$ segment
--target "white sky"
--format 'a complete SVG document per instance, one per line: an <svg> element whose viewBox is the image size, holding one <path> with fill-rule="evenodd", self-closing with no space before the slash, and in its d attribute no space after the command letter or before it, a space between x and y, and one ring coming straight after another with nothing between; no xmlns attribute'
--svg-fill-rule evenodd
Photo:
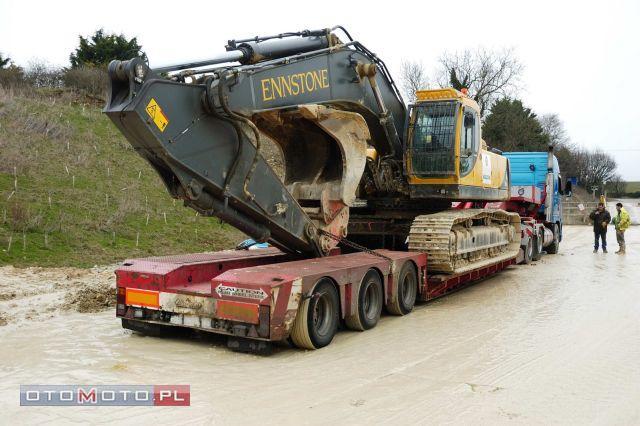
<svg viewBox="0 0 640 426"><path fill-rule="evenodd" d="M192 0L187 2L83 1L16 1L0 0L0 51L11 56L18 65L27 65L32 58L44 59L53 65L67 66L69 53L77 46L79 34L90 35L98 28L137 37L149 58L151 65L205 57L222 52L228 39L342 25L357 39L385 60L397 80L402 59L419 60L431 71L442 52L482 46L489 48L513 47L526 68L523 77L524 88L519 97L538 114L559 113L573 142L592 148L599 147L615 156L624 179L640 181L640 110L633 100L640 73L640 0L563 1L427 1L411 2L389 1L260 1L209 2Z"/></svg>

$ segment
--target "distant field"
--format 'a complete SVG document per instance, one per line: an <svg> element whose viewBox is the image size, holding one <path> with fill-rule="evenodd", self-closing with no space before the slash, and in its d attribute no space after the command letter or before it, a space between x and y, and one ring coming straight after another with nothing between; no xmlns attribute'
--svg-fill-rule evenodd
<svg viewBox="0 0 640 426"><path fill-rule="evenodd" d="M90 266L118 261L128 257L214 250L232 247L243 237L241 233L213 218L200 217L171 198L151 167L139 157L102 112L100 106L63 92L24 96L9 93L0 89L0 264L56 266Z"/></svg>
<svg viewBox="0 0 640 426"><path fill-rule="evenodd" d="M627 182L625 188L627 193L631 193L640 192L640 181L636 181L634 182Z"/></svg>

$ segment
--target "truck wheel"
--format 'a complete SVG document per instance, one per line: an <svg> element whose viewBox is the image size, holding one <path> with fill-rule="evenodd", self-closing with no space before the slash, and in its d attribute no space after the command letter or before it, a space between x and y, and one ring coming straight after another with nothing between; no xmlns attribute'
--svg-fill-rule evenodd
<svg viewBox="0 0 640 426"><path fill-rule="evenodd" d="M544 234L538 233L539 234L535 236L534 240L533 255L532 260L536 261L540 259L542 256L543 248L543 244Z"/></svg>
<svg viewBox="0 0 640 426"><path fill-rule="evenodd" d="M383 297L384 293L382 281L377 271L373 269L369 269L362 280L359 289L357 303L357 312L353 315L351 315L345 319L346 324L350 329L362 331L375 327L379 320L383 305Z"/></svg>
<svg viewBox="0 0 640 426"><path fill-rule="evenodd" d="M387 307L390 313L397 315L405 315L411 312L415 304L417 292L418 281L417 272L413 262L409 261L406 261L401 270L398 276L396 300L391 302Z"/></svg>
<svg viewBox="0 0 640 426"><path fill-rule="evenodd" d="M308 349L318 349L328 345L332 340L337 330L339 319L339 296L331 280L327 278L322 278L316 283L310 297L306 298L298 308L298 312L293 325L291 336L293 343L298 347Z"/></svg>
<svg viewBox="0 0 640 426"><path fill-rule="evenodd" d="M524 264L529 264L531 261L533 257L534 253L534 246L533 241L535 237L529 237L526 246L523 247L524 257L523 261L521 262Z"/></svg>
<svg viewBox="0 0 640 426"><path fill-rule="evenodd" d="M553 242L547 247L546 252L549 254L554 254L558 253L559 247L559 228L557 224L553 224Z"/></svg>

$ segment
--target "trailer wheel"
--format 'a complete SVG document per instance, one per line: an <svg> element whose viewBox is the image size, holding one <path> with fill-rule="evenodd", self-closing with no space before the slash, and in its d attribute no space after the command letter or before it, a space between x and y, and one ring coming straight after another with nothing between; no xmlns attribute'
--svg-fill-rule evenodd
<svg viewBox="0 0 640 426"><path fill-rule="evenodd" d="M339 319L339 296L331 280L327 278L322 278L315 284L310 297L304 299L299 308L293 326L291 334L291 338L294 344L298 347L308 349L318 349L328 345L332 340L337 330Z"/></svg>
<svg viewBox="0 0 640 426"><path fill-rule="evenodd" d="M384 301L384 293L382 281L377 271L373 269L369 269L361 281L358 294L356 313L345 318L346 325L351 329L362 331L370 329L376 326L380 317Z"/></svg>
<svg viewBox="0 0 640 426"><path fill-rule="evenodd" d="M533 241L535 237L529 237L526 245L523 249L524 254L524 258L522 262L524 264L529 264L533 258L534 254L534 246Z"/></svg>
<svg viewBox="0 0 640 426"><path fill-rule="evenodd" d="M542 256L543 249L544 231L538 233L538 235L536 235L534 240L535 244L534 244L532 260L536 261L540 259Z"/></svg>
<svg viewBox="0 0 640 426"><path fill-rule="evenodd" d="M391 302L387 307L390 313L397 315L405 315L411 312L415 304L417 294L418 280L417 271L412 261L406 261L401 270L398 276L396 300Z"/></svg>
<svg viewBox="0 0 640 426"><path fill-rule="evenodd" d="M546 251L550 254L557 254L559 249L559 228L557 224L554 224L552 229L553 233L553 242L547 247Z"/></svg>

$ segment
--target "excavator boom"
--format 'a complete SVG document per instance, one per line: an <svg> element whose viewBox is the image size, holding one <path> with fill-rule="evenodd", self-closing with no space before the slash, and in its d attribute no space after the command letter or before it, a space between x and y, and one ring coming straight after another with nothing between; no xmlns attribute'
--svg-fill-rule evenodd
<svg viewBox="0 0 640 426"><path fill-rule="evenodd" d="M397 130L402 128L406 113L404 104L382 61L357 42L341 43L329 29L229 42L227 54L208 60L171 65L152 70L139 58L126 61L113 61L109 67L111 90L105 112L137 151L156 169L172 196L205 215L216 216L259 241L267 241L283 250L307 256L323 256L337 243L326 235L346 236L348 213L365 166L367 148L371 145L383 155L402 161L402 144ZM285 177L281 180L260 154L261 142L268 136L279 145L285 160ZM241 65L220 65L235 60Z"/></svg>

